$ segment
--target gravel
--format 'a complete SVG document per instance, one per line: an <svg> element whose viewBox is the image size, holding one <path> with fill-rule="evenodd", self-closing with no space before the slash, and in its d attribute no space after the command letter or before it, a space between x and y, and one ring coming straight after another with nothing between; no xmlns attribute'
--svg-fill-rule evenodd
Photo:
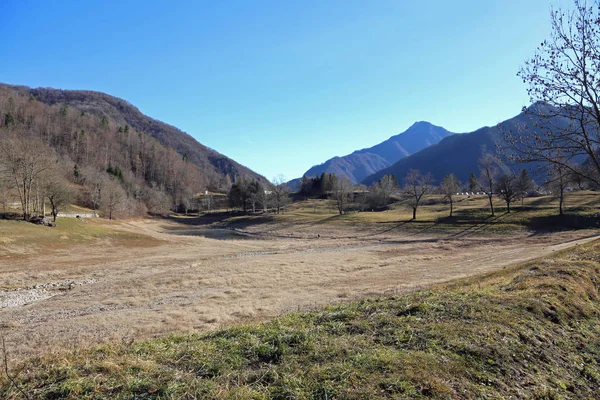
<svg viewBox="0 0 600 400"><path fill-rule="evenodd" d="M43 289L20 289L22 290L6 291L0 291L0 309L11 307L17 307L21 306L37 301L43 300L51 297L57 294Z"/></svg>
<svg viewBox="0 0 600 400"><path fill-rule="evenodd" d="M75 286L80 285L94 283L94 280L85 280L83 281L68 281L54 282L39 284L19 289L7 291L0 291L0 309L11 307L19 307L38 301L47 299L57 295L61 291L73 289Z"/></svg>

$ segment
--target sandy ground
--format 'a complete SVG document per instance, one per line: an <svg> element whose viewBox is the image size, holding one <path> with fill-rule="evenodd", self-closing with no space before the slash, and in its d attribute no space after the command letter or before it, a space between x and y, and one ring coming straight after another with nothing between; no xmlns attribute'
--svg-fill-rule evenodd
<svg viewBox="0 0 600 400"><path fill-rule="evenodd" d="M145 220L123 223L120 228L152 237L151 245L128 248L109 241L99 241L92 245L74 245L50 254L28 254L8 260L0 258L0 285L11 290L0 291L0 334L5 337L11 360L45 352L66 350L116 340L128 341L178 331L206 330L251 320L261 320L289 311L309 308L364 296L413 290L434 283L489 271L541 256L595 238L595 233L588 231L543 234L521 233L510 235L460 235L444 233L410 233L398 231L367 232L363 237L349 238L343 234L336 236L304 230L301 234L292 227L278 230L276 235L263 231L259 240L220 240L169 234L168 229L177 228L173 223Z"/></svg>

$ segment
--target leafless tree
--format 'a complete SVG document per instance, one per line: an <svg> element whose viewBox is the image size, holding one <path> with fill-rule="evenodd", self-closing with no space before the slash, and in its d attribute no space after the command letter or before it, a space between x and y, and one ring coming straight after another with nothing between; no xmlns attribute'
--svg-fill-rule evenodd
<svg viewBox="0 0 600 400"><path fill-rule="evenodd" d="M502 174L498 177L496 182L495 187L498 197L505 201L507 208L507 213L510 213L510 204L519 198L520 194L518 183L518 177L513 173L506 174Z"/></svg>
<svg viewBox="0 0 600 400"><path fill-rule="evenodd" d="M345 213L349 202L352 201L354 189L354 185L352 183L345 175L341 175L336 178L333 183L332 192L332 197L338 212L341 215Z"/></svg>
<svg viewBox="0 0 600 400"><path fill-rule="evenodd" d="M369 202L369 191L365 184L359 184L354 187L354 200L357 204L359 208L361 211L365 211Z"/></svg>
<svg viewBox="0 0 600 400"><path fill-rule="evenodd" d="M125 207L126 199L126 194L122 187L117 180L113 179L106 180L103 190L101 204L101 209L105 215L111 220L112 220L115 215Z"/></svg>
<svg viewBox="0 0 600 400"><path fill-rule="evenodd" d="M56 222L57 215L64 207L72 202L74 197L72 189L71 189L68 181L59 173L55 173L47 177L48 178L44 184L44 193L50 204L51 208L51 214L53 217L53 221Z"/></svg>
<svg viewBox="0 0 600 400"><path fill-rule="evenodd" d="M391 194L398 188L398 184L395 177L389 174L387 174L379 180L379 185L381 189L384 199L384 203L387 205L389 201Z"/></svg>
<svg viewBox="0 0 600 400"><path fill-rule="evenodd" d="M563 215L564 204L565 196L565 192L570 182L571 174L566 169L566 168L559 164L555 164L551 175L549 181L544 185L549 188L553 196L559 200L559 215Z"/></svg>
<svg viewBox="0 0 600 400"><path fill-rule="evenodd" d="M450 174L445 177L442 182L440 186L440 190L444 197L444 199L450 203L450 217L454 216L453 215L453 203L454 197L460 189L460 183L454 174Z"/></svg>
<svg viewBox="0 0 600 400"><path fill-rule="evenodd" d="M480 158L478 162L480 170L480 177L479 182L483 191L485 192L488 197L491 213L493 217L495 214L493 203L493 194L496 180L496 176L498 173L498 169L496 166L496 159L491 153L487 153Z"/></svg>
<svg viewBox="0 0 600 400"><path fill-rule="evenodd" d="M9 180L4 176L0 173L0 204L2 204L2 208L3 212L7 213L7 206L9 201L11 189L12 189Z"/></svg>
<svg viewBox="0 0 600 400"><path fill-rule="evenodd" d="M172 200L168 194L163 191L152 188L147 191L144 197L144 200L147 205L149 212L154 214L165 215L169 214L170 207L172 203Z"/></svg>
<svg viewBox="0 0 600 400"><path fill-rule="evenodd" d="M279 175L274 178L272 182L271 195L273 207L278 215L284 207L285 208L289 202L289 195L290 191L289 187L285 181L284 175Z"/></svg>
<svg viewBox="0 0 600 400"><path fill-rule="evenodd" d="M103 189L108 181L106 174L92 167L86 167L82 173L82 179L87 189L87 194L89 202L95 212L99 208L102 200Z"/></svg>
<svg viewBox="0 0 600 400"><path fill-rule="evenodd" d="M533 57L525 63L518 74L528 86L528 93L533 106L523 111L530 116L535 132L525 132L526 127L505 132L506 139L514 151L513 158L519 162L540 162L544 164L559 165L565 170L600 184L600 154L598 150L600 143L600 7L596 0L590 6L586 0L575 0L573 12L560 9L551 10L551 22L552 32L550 38L542 42ZM579 169L574 167L582 157L587 158L593 169Z"/></svg>
<svg viewBox="0 0 600 400"><path fill-rule="evenodd" d="M412 169L408 171L408 172L404 180L403 194L408 200L410 206L411 206L413 213L412 219L416 221L417 214L417 210L421 202L424 195L432 191L434 187L431 174L423 175L418 170Z"/></svg>
<svg viewBox="0 0 600 400"><path fill-rule="evenodd" d="M517 186L519 194L519 198L521 199L521 207L525 206L524 205L524 198L528 196L529 192L531 192L535 187L534 181L532 179L527 169L522 169L517 182Z"/></svg>
<svg viewBox="0 0 600 400"><path fill-rule="evenodd" d="M40 183L41 176L53 165L54 151L41 142L32 139L24 138L12 138L6 138L0 141L0 172L4 175L6 179L10 180L18 193L22 208L23 214L23 219L28 220L31 218L33 198L35 194L35 185Z"/></svg>
<svg viewBox="0 0 600 400"><path fill-rule="evenodd" d="M256 200L259 206L262 208L263 212L267 212L270 206L271 200L269 195L269 191L265 186L261 184L260 186L260 190L256 193Z"/></svg>

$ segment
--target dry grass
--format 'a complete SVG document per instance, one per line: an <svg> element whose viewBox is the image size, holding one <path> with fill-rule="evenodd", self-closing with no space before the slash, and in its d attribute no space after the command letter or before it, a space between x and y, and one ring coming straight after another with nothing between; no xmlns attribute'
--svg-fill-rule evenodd
<svg viewBox="0 0 600 400"><path fill-rule="evenodd" d="M36 398L144 398L335 399L409 398L470 399L521 398L544 399L573 398L596 398L600 387L600 295L597 282L600 278L600 243L595 242L557 253L552 257L445 284L407 295L382 296L302 313L292 313L263 324L243 325L205 334L177 335L81 350L61 356L47 355L27 362L17 384ZM22 397L15 387L5 380L0 382L0 394L9 400Z"/></svg>
<svg viewBox="0 0 600 400"><path fill-rule="evenodd" d="M399 228L394 230L376 223L354 224L338 218L323 223L275 221L246 227L268 233L267 240L240 240L220 241L198 237L169 235L168 230L186 228L196 219L188 218L171 222L161 220L146 220L111 222L99 219L87 223L63 219L55 230L11 221L0 221L0 227L11 227L11 235L0 234L5 239L17 237L30 242L20 248L24 250L17 258L11 243L1 246L4 257L0 258L0 288L13 289L51 282L84 281L88 283L65 290L52 290L53 297L21 307L0 309L1 331L6 337L13 360L44 352L56 352L127 338L145 338L167 333L209 330L244 321L264 320L286 312L315 307L376 294L404 292L446 280L480 273L546 254L592 234L588 231L553 234L534 234L521 231L500 235L485 231L457 236L455 231L427 231L420 233ZM306 218L299 213L285 214L281 218ZM290 234L301 238L289 240Z"/></svg>
<svg viewBox="0 0 600 400"><path fill-rule="evenodd" d="M419 222L405 222L410 212L401 204L391 211L378 213L354 213L340 217L323 201L317 202L317 213L310 201L295 204L290 212L275 217L212 215L211 219L187 217L168 221L157 219L121 221L59 219L58 228L48 228L15 221L0 221L0 292L54 282L85 282L81 285L47 289L52 297L20 307L0 308L0 333L6 337L12 362L40 353L57 353L106 342L146 338L173 332L205 331L248 321L263 321L286 312L308 309L375 295L409 292L441 282L504 268L526 260L550 254L597 235L595 230L547 232L546 227L532 230L528 227L532 220L555 212L550 199L535 199L537 207L486 222L486 212L479 209L486 199L465 199L458 208L459 217L451 222L440 218L446 212L444 204L424 205ZM261 240L240 240L220 241L199 237L170 235L169 230L201 227L208 223L212 226L235 226L253 234ZM596 194L582 192L568 201L583 217L595 214Z"/></svg>
<svg viewBox="0 0 600 400"><path fill-rule="evenodd" d="M440 195L427 195L418 210L417 221L411 221L412 211L406 202L399 201L391 205L390 210L379 212L350 212L346 215L339 215L330 200L312 199L294 202L286 213L279 215L225 215L218 219L220 225L230 226L264 234L305 237L318 233L333 237L348 236L358 237L354 229L359 228L361 232L369 231L375 233L390 229L398 229L415 233L426 230L459 233L463 231L474 230L485 233L501 234L506 233L568 229L600 228L597 217L600 203L600 195L596 192L583 191L566 193L566 216L558 218L558 203L556 199L549 196L526 198L524 202L513 204L510 215L506 213L504 202L494 197L495 217L490 216L488 200L486 195L464 196L456 196L453 218L448 218L449 206L443 202ZM208 224L214 220L206 218Z"/></svg>

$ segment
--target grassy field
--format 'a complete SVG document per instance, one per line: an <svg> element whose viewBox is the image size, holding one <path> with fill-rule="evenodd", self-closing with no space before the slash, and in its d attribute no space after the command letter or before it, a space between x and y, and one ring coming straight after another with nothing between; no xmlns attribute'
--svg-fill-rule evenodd
<svg viewBox="0 0 600 400"><path fill-rule="evenodd" d="M402 201L383 212L353 212L340 216L327 200L308 200L292 203L284 214L215 213L196 216L115 221L59 218L56 229L18 221L0 220L0 335L6 339L8 368L17 375L17 387L0 371L0 398L25 398L20 387L33 398L455 398L594 398L599 386L600 338L598 292L600 244L586 244L598 234L598 195L593 192L569 193L567 215L558 217L556 201L549 197L527 199L508 215L496 199L497 215L490 217L485 196L458 197L454 218L448 219L448 207L436 196L428 196L415 221L410 221L411 211ZM257 235L256 240L219 241L197 236L172 235L173 231L197 227L232 227ZM44 293L52 297L3 308L1 298L26 296L33 285L75 281L77 285ZM517 263L547 255L552 257L512 268ZM440 285L447 280L485 274Z"/></svg>
<svg viewBox="0 0 600 400"><path fill-rule="evenodd" d="M10 257L10 248L21 248L27 251L50 251L73 245L91 243L102 240L111 240L113 245L126 246L147 245L148 237L120 230L113 228L118 225L107 220L93 219L58 218L57 227L49 227L28 223L21 220L10 220L0 221L0 257L5 256Z"/></svg>
<svg viewBox="0 0 600 400"><path fill-rule="evenodd" d="M18 368L17 387L2 376L0 397L10 399L23 398L20 389L33 398L155 398L323 399L422 398L459 399L495 398L597 398L600 388L600 262L600 243L595 242L555 254L551 257L477 277L460 280L408 295L371 298L310 312L292 313L265 323L239 326L204 334L175 335L137 342L112 344L59 356L50 355L31 360Z"/></svg>
<svg viewBox="0 0 600 400"><path fill-rule="evenodd" d="M505 203L494 196L495 216L490 215L488 198L484 195L466 196L456 196L453 217L449 219L449 205L445 203L439 195L430 195L424 198L423 203L418 209L417 220L412 221L412 211L406 202L399 199L386 211L370 212L349 211L346 215L339 215L332 201L323 199L311 199L293 202L284 213L277 215L259 213L255 215L239 213L223 213L207 214L198 219L186 217L191 224L215 224L242 229L272 225L287 226L295 226L301 229L330 228L334 230L346 227L353 228L357 227L384 230L390 227L397 226L403 230L417 232L425 230L442 231L482 230L497 233L533 230L538 231L570 229L600 228L600 194L594 191L567 192L565 203L565 216L558 215L558 203L555 198L548 196L526 198L523 203L517 202L511 206L511 213L506 213Z"/></svg>

